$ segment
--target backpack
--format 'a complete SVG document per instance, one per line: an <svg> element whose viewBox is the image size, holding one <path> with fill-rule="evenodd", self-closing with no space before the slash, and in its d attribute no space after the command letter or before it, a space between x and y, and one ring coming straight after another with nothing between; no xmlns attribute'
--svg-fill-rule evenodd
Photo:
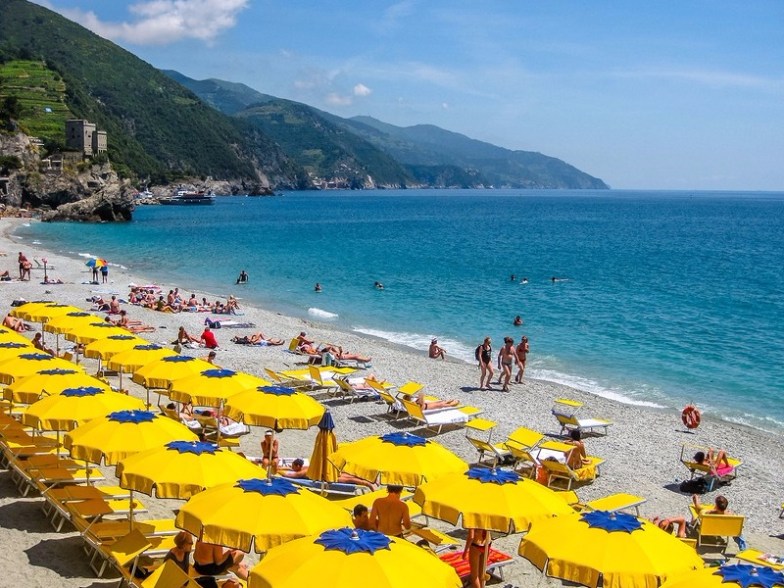
<svg viewBox="0 0 784 588"><path fill-rule="evenodd" d="M475 358L478 362L480 359L482 346L481 344L475 348Z"/></svg>

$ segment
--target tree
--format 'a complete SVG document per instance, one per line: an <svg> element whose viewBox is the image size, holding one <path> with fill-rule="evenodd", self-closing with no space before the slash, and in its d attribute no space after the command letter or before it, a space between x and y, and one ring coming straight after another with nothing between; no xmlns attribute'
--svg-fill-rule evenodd
<svg viewBox="0 0 784 588"><path fill-rule="evenodd" d="M3 100L0 106L0 118L7 120L17 119L21 116L22 106L19 100L16 96L6 96Z"/></svg>

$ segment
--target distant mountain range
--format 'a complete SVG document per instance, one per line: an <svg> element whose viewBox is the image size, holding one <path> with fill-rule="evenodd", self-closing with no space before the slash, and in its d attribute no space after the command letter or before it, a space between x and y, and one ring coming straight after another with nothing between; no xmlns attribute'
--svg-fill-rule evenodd
<svg viewBox="0 0 784 588"><path fill-rule="evenodd" d="M25 0L2 0L0 11L0 62L12 65L2 71L19 72L32 63L45 64L59 90L45 99L63 101L46 112L34 95L40 88L24 88L27 78L21 75L10 83L0 78L0 99L19 94L22 110L17 123L20 130L38 134L48 149L64 145L64 130L46 122L44 113L64 113L89 120L108 132L109 159L121 175L159 184L186 178L210 177L235 183L236 189L252 191L254 186L299 189L314 187L419 187L607 188L605 183L562 161L538 153L508 150L427 124L401 128L367 117L345 119L300 103L269 96L241 84L214 79L197 81L176 72L161 72L121 48L57 14ZM45 73L37 73L35 79L47 79Z"/></svg>

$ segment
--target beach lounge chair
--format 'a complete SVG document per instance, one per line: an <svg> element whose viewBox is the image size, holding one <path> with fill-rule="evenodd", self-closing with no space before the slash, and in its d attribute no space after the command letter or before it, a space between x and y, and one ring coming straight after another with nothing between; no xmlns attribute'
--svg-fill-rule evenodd
<svg viewBox="0 0 784 588"><path fill-rule="evenodd" d="M474 447L478 453L477 463L482 463L486 454L492 458L491 467L495 467L500 462L502 463L511 457L511 453L504 442L493 444L491 441L493 429L497 426L497 422L482 418L473 418L466 423L466 438ZM487 432L487 439L479 439L478 435Z"/></svg>
<svg viewBox="0 0 784 588"><path fill-rule="evenodd" d="M503 567L513 562L512 556L491 547L489 550L486 566L486 573L503 580ZM460 578L464 580L470 576L470 566L468 558L463 558L462 551L458 550L442 554L438 556L442 561L453 567Z"/></svg>
<svg viewBox="0 0 784 588"><path fill-rule="evenodd" d="M690 471L690 478L692 478L698 473L702 475L711 474L711 467L705 463L699 463L694 460L694 455L698 452L702 452L707 456L711 448L692 444L686 443L682 445L680 456L680 462ZM743 462L739 459L728 456L727 460L732 467L732 471L724 473L724 475L717 477L716 480L721 483L726 483L736 478L738 469ZM712 491L714 487L710 487L706 491Z"/></svg>
<svg viewBox="0 0 784 588"><path fill-rule="evenodd" d="M335 377L334 381L339 388L339 392L345 400L347 398L352 402L357 399L363 400L372 399L376 399L380 397L376 389L368 385L363 378L341 378Z"/></svg>
<svg viewBox="0 0 784 588"><path fill-rule="evenodd" d="M698 521L698 527L697 546L698 550L715 551L725 555L729 538L740 537L742 534L745 517L741 515L715 514L700 514Z"/></svg>
<svg viewBox="0 0 784 588"><path fill-rule="evenodd" d="M749 548L735 554L735 558L739 560L751 563L758 566L764 566L772 569L776 571L784 571L784 559L782 556L764 552L760 550Z"/></svg>
<svg viewBox="0 0 784 588"><path fill-rule="evenodd" d="M635 516L640 517L639 506L647 502L646 498L625 493L614 493L600 498L585 502L581 502L574 491L566 491L559 493L567 502L571 506L578 511L590 510L588 511L600 510L611 512L634 511Z"/></svg>
<svg viewBox="0 0 784 588"><path fill-rule="evenodd" d="M608 431L608 427L614 424L610 421L605 419L595 418L578 418L576 415L577 411L583 406L582 402L561 398L554 400L554 405L551 412L556 418L561 427L560 434L564 434L574 429L578 429L582 432L589 432L593 433L597 429L602 429L605 436Z"/></svg>
<svg viewBox="0 0 784 588"><path fill-rule="evenodd" d="M153 557L163 557L174 545L172 536L147 538L137 529L135 528L122 537L111 543L105 542L97 546L89 562L90 566L99 578L103 576L107 568L111 565L121 577L119 586L126 583L132 586L138 581L133 576L138 563L139 557L143 554Z"/></svg>
<svg viewBox="0 0 784 588"><path fill-rule="evenodd" d="M417 402L399 398L407 414L409 419L424 424L427 429L434 429L438 435L444 426L462 426L469 420L469 416L457 408L445 408L430 410L423 410Z"/></svg>
<svg viewBox="0 0 784 588"><path fill-rule="evenodd" d="M307 479L299 478L286 478L287 480L296 485L304 487L321 495L328 497L353 496L367 493L368 487L364 485L334 482L332 483L324 483Z"/></svg>
<svg viewBox="0 0 784 588"><path fill-rule="evenodd" d="M590 482L600 475L599 467L605 460L592 456L585 457L590 463L576 469L567 465L568 456L575 446L564 443L549 440L538 447L535 454L536 460L545 471L547 476L547 487L551 486L558 482L565 483L566 490L570 490L573 482Z"/></svg>
<svg viewBox="0 0 784 588"><path fill-rule="evenodd" d="M298 377L292 377L280 372L276 372L266 367L264 370L266 374L274 384L286 387L301 389L306 388L310 388L311 384L309 379Z"/></svg>
<svg viewBox="0 0 784 588"><path fill-rule="evenodd" d="M159 567L147 578L142 581L141 588L201 588L194 579L189 576L171 560L167 560Z"/></svg>

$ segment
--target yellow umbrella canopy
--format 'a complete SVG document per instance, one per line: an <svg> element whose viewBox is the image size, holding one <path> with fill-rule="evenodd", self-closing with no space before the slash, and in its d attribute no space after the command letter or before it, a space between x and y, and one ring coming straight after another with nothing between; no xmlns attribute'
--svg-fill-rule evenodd
<svg viewBox="0 0 784 588"><path fill-rule="evenodd" d="M758 587L763 588L784 587L784 573L767 567L761 567L744 564L725 564L718 568L713 567L705 568L683 574L666 581L661 588L737 588Z"/></svg>
<svg viewBox="0 0 784 588"><path fill-rule="evenodd" d="M169 395L172 400L185 403L190 402L197 406L205 406L220 407L228 399L245 390L268 384L266 380L247 373L212 367L194 375L190 375L176 380L172 382Z"/></svg>
<svg viewBox="0 0 784 588"><path fill-rule="evenodd" d="M134 372L146 365L163 358L178 354L174 351L156 344L143 343L135 345L131 348L120 352L115 355L109 360L108 365L109 369L120 371L127 373Z"/></svg>
<svg viewBox="0 0 784 588"><path fill-rule="evenodd" d="M448 474L418 487L412 499L422 507L422 513L456 525L461 517L463 528L475 528L509 533L525 531L532 522L558 515L566 515L574 512L563 499L550 489L532 480L524 479L515 472L477 467L472 467L466 473Z"/></svg>
<svg viewBox="0 0 784 588"><path fill-rule="evenodd" d="M22 341L13 341L10 340L6 341L0 341L0 362L16 357L17 357L23 353L31 352L35 352L35 348L32 346L31 342L26 340Z"/></svg>
<svg viewBox="0 0 784 588"><path fill-rule="evenodd" d="M79 308L71 305L59 304L48 304L25 311L22 317L29 321L45 323L55 317L61 316L73 312L82 312Z"/></svg>
<svg viewBox="0 0 784 588"><path fill-rule="evenodd" d="M136 398L95 387L78 387L63 390L60 394L44 398L29 406L21 416L22 424L44 430L69 431L86 422L118 410L134 410L143 408L143 402Z"/></svg>
<svg viewBox="0 0 784 588"><path fill-rule="evenodd" d="M57 358L45 353L36 351L29 353L24 353L12 358L7 359L0 364L0 383L9 384L17 380L44 370L58 369L63 369L83 371L80 367L73 363L63 359Z"/></svg>
<svg viewBox="0 0 784 588"><path fill-rule="evenodd" d="M167 389L175 380L189 376L214 367L213 365L203 360L184 355L173 355L153 362L141 368L134 373L132 380L136 383L144 386L149 389L154 388Z"/></svg>
<svg viewBox="0 0 784 588"><path fill-rule="evenodd" d="M37 310L57 303L53 301L31 301L14 308L9 313L10 315L17 318L26 318L26 314L35 310Z"/></svg>
<svg viewBox="0 0 784 588"><path fill-rule="evenodd" d="M260 426L276 429L305 429L318 424L325 410L324 406L314 399L291 388L279 386L269 386L263 385L230 397L224 408L224 413L231 418L249 425Z"/></svg>
<svg viewBox="0 0 784 588"><path fill-rule="evenodd" d="M79 311L73 311L51 318L43 327L44 331L56 334L62 334L79 326L99 322L101 321L100 317L91 313Z"/></svg>
<svg viewBox="0 0 784 588"><path fill-rule="evenodd" d="M15 381L4 390L4 398L16 403L31 404L35 402L40 398L41 394L56 395L69 388L94 387L107 391L111 390L110 386L104 382L87 374L73 365L73 369L65 369L59 368L44 370Z"/></svg>
<svg viewBox="0 0 784 588"><path fill-rule="evenodd" d="M91 342L85 347L84 356L89 358L102 360L105 361L110 359L116 354L131 349L137 345L142 345L148 343L145 339L129 333L109 335L108 337Z"/></svg>
<svg viewBox="0 0 784 588"><path fill-rule="evenodd" d="M318 424L319 432L314 443L314 447L306 474L308 478L315 481L328 482L336 482L339 476L339 471L329 460L332 455L338 449L337 441L334 432L334 421L329 410L326 410Z"/></svg>
<svg viewBox="0 0 784 588"><path fill-rule="evenodd" d="M151 495L154 488L158 498L168 498L187 499L207 488L236 481L242 478L261 476L265 473L261 468L240 455L225 449L221 449L211 443L196 441L172 441L161 447L155 448L127 457L117 464L116 475L120 482L121 487Z"/></svg>
<svg viewBox="0 0 784 588"><path fill-rule="evenodd" d="M13 342L26 343L30 344L30 340L25 337L19 333L6 327L0 327L0 342Z"/></svg>
<svg viewBox="0 0 784 588"><path fill-rule="evenodd" d="M361 584L367 586L426 586L430 588L458 588L463 584L454 569L426 551L403 539L389 537L378 532L341 528L294 540L272 550L251 570L248 588L299 588L303 586L318 586L322 588L349 588Z"/></svg>
<svg viewBox="0 0 784 588"><path fill-rule="evenodd" d="M79 325L64 334L65 338L76 343L85 345L97 340L103 339L111 335L128 334L127 330L107 322L95 322L84 325Z"/></svg>
<svg viewBox="0 0 784 588"><path fill-rule="evenodd" d="M612 513L604 511L592 511L567 515L536 521L521 542L518 552L547 575L595 588L601 578L605 588L621 588L630 586L655 587L671 576L703 567L703 562L694 549L652 523L625 513Z"/></svg>
<svg viewBox="0 0 784 588"><path fill-rule="evenodd" d="M121 410L93 420L73 430L65 436L64 447L69 450L73 458L100 464L103 459L106 465L115 465L121 460L138 452L160 447L166 443L178 440L195 441L199 438L184 425L163 415L143 410Z"/></svg>
<svg viewBox="0 0 784 588"><path fill-rule="evenodd" d="M263 479L259 477L240 480L209 489L191 498L179 511L175 525L207 541L248 552L252 549L259 553L292 540L333 528L351 524L350 516L345 509L308 490L298 487L284 478Z"/></svg>
<svg viewBox="0 0 784 588"><path fill-rule="evenodd" d="M399 433L395 432L379 436L374 436L339 446L337 451L330 457L330 461L341 470L372 482L377 481L382 484L395 484L412 487L417 486L426 481L431 481L450 473L462 473L468 469L468 465L456 455L437 443L407 432Z"/></svg>

